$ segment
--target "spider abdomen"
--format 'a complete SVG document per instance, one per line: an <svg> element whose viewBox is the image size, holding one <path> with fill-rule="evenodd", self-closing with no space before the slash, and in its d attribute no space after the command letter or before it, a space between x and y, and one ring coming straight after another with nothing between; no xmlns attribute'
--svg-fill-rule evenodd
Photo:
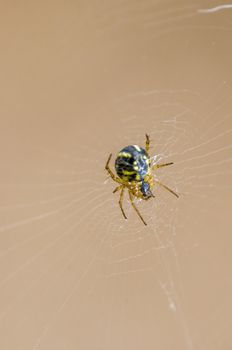
<svg viewBox="0 0 232 350"><path fill-rule="evenodd" d="M115 161L115 168L118 175L121 178L125 181L131 182L132 181L143 181L144 177L148 174L149 170L149 160L147 152L142 148L136 145L131 145L124 148L119 152Z"/></svg>

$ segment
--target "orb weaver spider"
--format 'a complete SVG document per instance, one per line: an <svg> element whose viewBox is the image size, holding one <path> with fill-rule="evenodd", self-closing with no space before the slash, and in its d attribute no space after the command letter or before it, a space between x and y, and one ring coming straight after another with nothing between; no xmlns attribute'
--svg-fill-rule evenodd
<svg viewBox="0 0 232 350"><path fill-rule="evenodd" d="M149 157L150 141L149 137L146 133L145 149L136 145L131 145L124 148L119 152L115 161L115 168L118 176L116 176L110 168L109 165L112 155L110 154L106 163L105 168L112 179L119 184L112 193L120 192L119 205L124 218L127 219L127 217L122 206L125 189L127 189L129 194L129 198L132 206L144 224L147 225L147 224L140 213L134 202L134 197L146 200L155 197L152 192L153 187L157 184L167 190L178 198L178 194L168 187L154 178L152 172L162 167L168 166L173 164L172 162L152 165L150 155Z"/></svg>

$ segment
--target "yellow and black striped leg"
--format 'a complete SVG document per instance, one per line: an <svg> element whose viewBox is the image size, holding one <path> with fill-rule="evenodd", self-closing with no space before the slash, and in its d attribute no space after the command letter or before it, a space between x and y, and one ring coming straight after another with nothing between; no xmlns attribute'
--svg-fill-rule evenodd
<svg viewBox="0 0 232 350"><path fill-rule="evenodd" d="M144 225L148 225L147 224L143 218L139 211L135 205L133 201L133 195L130 191L129 189L128 193L129 191L129 196L131 204L135 210L137 214L140 218L144 224Z"/></svg>
<svg viewBox="0 0 232 350"><path fill-rule="evenodd" d="M106 170L114 181L119 183L122 184L123 182L122 180L115 175L114 174L110 168L109 165L112 155L113 154L110 154L106 163L105 168Z"/></svg>
<svg viewBox="0 0 232 350"><path fill-rule="evenodd" d="M121 186L116 187L113 192L114 193L118 192L123 186L124 185L119 185Z"/></svg>
<svg viewBox="0 0 232 350"><path fill-rule="evenodd" d="M154 170L158 169L162 167L168 166L173 164L173 162L169 162L171 163L157 164L152 166L152 170Z"/></svg>
<svg viewBox="0 0 232 350"><path fill-rule="evenodd" d="M147 153L149 153L150 143L150 138L148 134L144 135L146 136L146 141L145 148Z"/></svg>
<svg viewBox="0 0 232 350"><path fill-rule="evenodd" d="M152 180L155 181L153 182L159 185L174 195L178 198L179 198L179 195L171 189L165 185L160 182L156 180Z"/></svg>
<svg viewBox="0 0 232 350"><path fill-rule="evenodd" d="M121 191L120 195L119 204L120 208L125 219L127 219L127 216L126 216L124 211L122 205L123 200L124 192L125 187L123 186L119 186L118 188L116 188L117 191L118 189L120 187L122 188ZM115 190L114 192L116 192Z"/></svg>

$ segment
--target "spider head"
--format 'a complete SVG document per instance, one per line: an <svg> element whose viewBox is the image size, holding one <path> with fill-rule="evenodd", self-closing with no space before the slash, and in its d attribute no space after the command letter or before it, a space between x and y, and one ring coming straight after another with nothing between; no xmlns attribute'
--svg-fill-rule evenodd
<svg viewBox="0 0 232 350"><path fill-rule="evenodd" d="M143 181L141 185L140 190L143 195L144 199L148 199L155 196L153 194L151 191L150 184L147 182Z"/></svg>

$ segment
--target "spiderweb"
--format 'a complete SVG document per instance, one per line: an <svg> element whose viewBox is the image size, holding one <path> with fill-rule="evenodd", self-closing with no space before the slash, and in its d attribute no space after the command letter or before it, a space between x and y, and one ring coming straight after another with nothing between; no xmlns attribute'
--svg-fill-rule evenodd
<svg viewBox="0 0 232 350"><path fill-rule="evenodd" d="M142 80L140 88L135 85L134 90L118 92L96 111L95 117L98 121L98 128L107 127L106 137L103 141L100 130L89 131L88 124L79 139L68 138L53 147L23 142L17 150L13 145L9 150L0 179L1 203L0 295L1 305L0 320L1 348L12 349L16 338L20 349L89 349L93 340L96 349L149 349L153 348L204 349L230 348L229 325L223 319L231 313L229 272L221 255L217 255L217 249L224 252L223 256L229 263L229 250L216 236L221 222L229 219L229 195L231 190L231 83L222 70L214 79L214 91L209 94L209 86L176 87L172 89L152 87L150 81ZM223 11L230 6L211 6L211 2L205 2L204 8L197 3L164 8L161 4L138 4L130 16L133 6L129 3L113 8L105 3L91 18L91 26L100 28L95 35L104 39L117 28L132 21L147 34L147 40L160 40L172 31L197 30L205 26L205 30L213 31L218 38L231 34L231 22L229 18L222 27L218 18L204 20L202 16ZM104 170L104 166L109 153L113 152L114 157L121 148L130 144L144 145L146 132L151 136L151 154L155 162L173 161L174 165L157 171L154 176L180 194L179 200L158 186L153 190L156 198L145 203L140 201L136 203L149 226L144 227L125 198L124 206L129 220L124 220L118 207L118 196L111 193L115 186ZM223 301L215 294L208 295L212 288L220 289L220 282L226 289ZM225 243L229 242L228 233L225 228L221 234ZM192 305L195 296L201 309L198 313ZM207 265L195 269L196 258ZM224 273L226 277L220 279L221 268L225 268ZM219 219L211 217L217 211ZM15 165L21 169L14 174ZM115 125L120 132L113 132ZM209 243L209 231L213 235ZM206 251L211 244L210 255ZM195 283L208 288L199 288ZM109 114L111 118L100 118ZM204 281L206 273L210 279ZM114 45L120 45L115 38ZM214 282L215 275L219 283ZM203 317L198 317L201 310Z"/></svg>

